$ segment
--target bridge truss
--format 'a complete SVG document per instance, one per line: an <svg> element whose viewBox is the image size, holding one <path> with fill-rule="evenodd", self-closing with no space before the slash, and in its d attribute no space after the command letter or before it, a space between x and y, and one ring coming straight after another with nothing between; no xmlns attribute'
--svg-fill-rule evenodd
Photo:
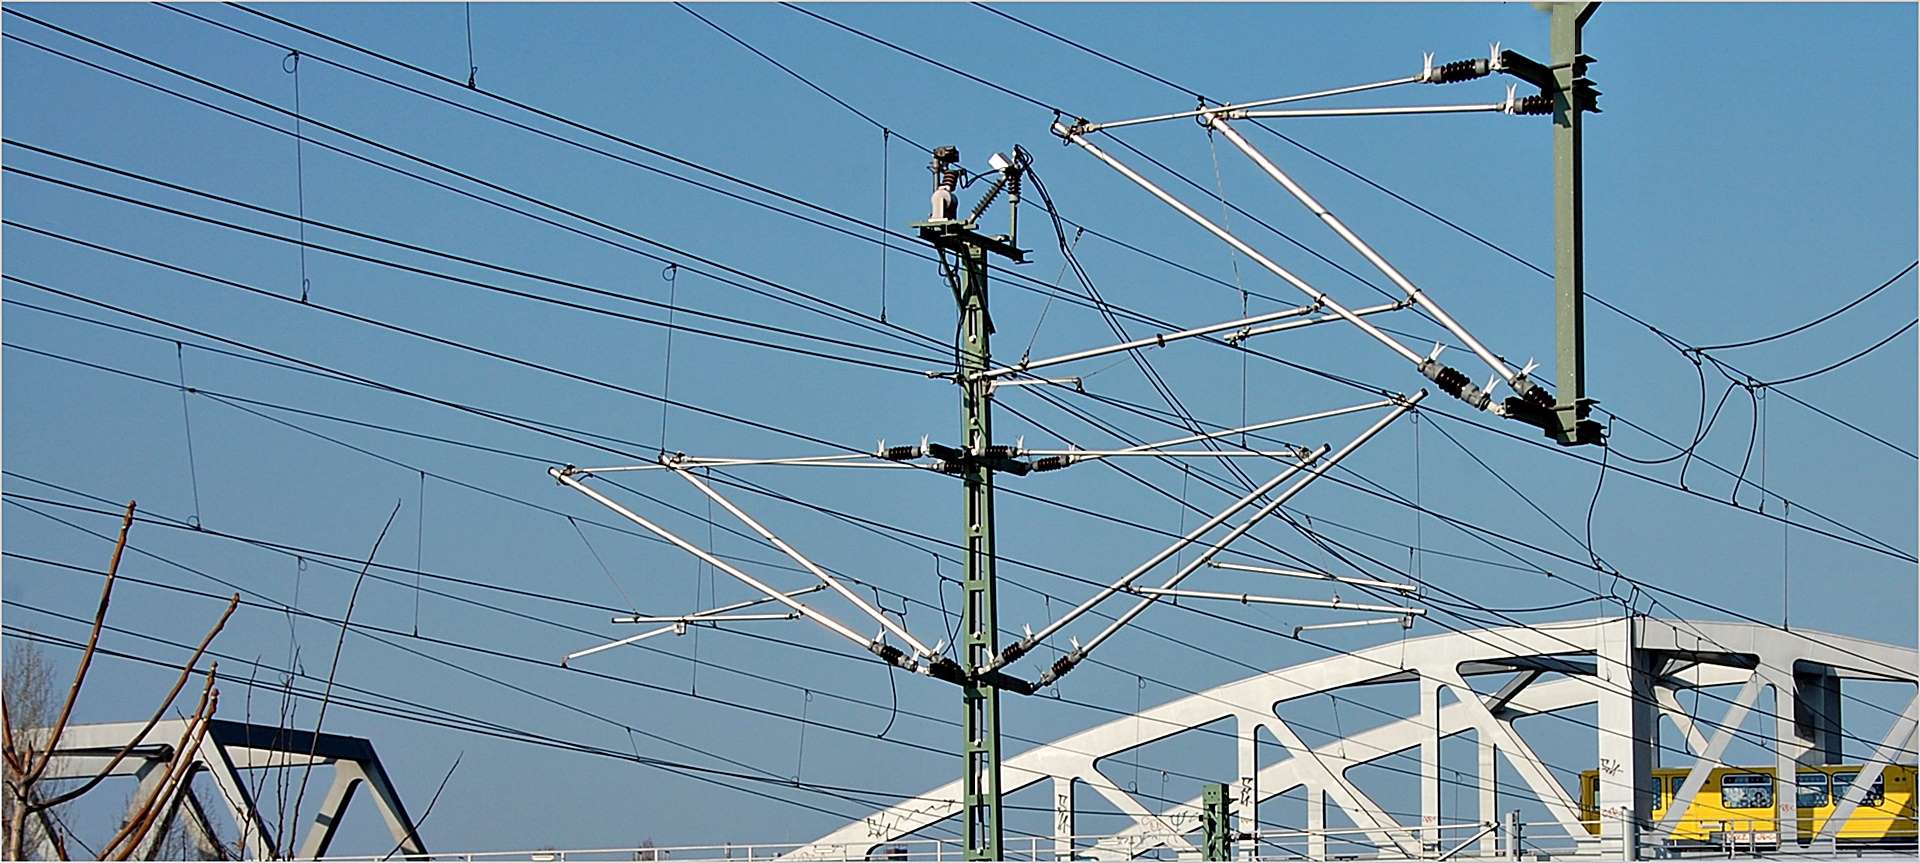
<svg viewBox="0 0 1920 863"><path fill-rule="evenodd" d="M1141 746L1230 719L1238 742L1238 776L1231 777L1241 858L1262 856L1260 804L1300 788L1307 798L1307 830L1300 834L1308 859L1327 859L1329 806L1343 814L1380 856L1412 858L1501 854L1502 831L1486 829L1474 837L1440 821L1443 739L1471 731L1475 736L1478 820L1483 826L1501 823L1501 787L1525 786L1578 851L1617 860L1651 856L1673 831L1675 818L1653 821L1649 774L1656 765L1659 718L1669 718L1685 740L1667 744L1693 758L1678 800L1691 801L1767 690L1771 690L1780 844L1796 843L1795 767L1841 762L1842 682L1850 679L1916 683L1916 650L1828 633L1792 632L1758 624L1668 620L1629 616L1438 635L1357 651L1246 678L1145 710L1031 749L1006 761L1006 793L1048 784L1053 802L1055 859L1127 859L1155 852L1198 856L1201 799L1152 810L1101 772L1099 762ZM1357 685L1417 682L1418 710L1315 747L1276 710L1280 703ZM1585 706L1597 706L1598 834L1590 833L1577 798L1515 729L1515 720ZM787 859L868 859L886 847L961 812L957 781L904 801L789 852ZM1353 770L1418 748L1419 824L1402 823L1354 782ZM1824 846L1887 763L1911 763L1918 699L1908 701L1819 837L1805 837ZM1095 840L1076 837L1076 789L1083 789L1122 813L1130 825ZM1681 692L1736 685L1741 690L1711 722L1682 707ZM1287 756L1264 767L1257 751L1263 729ZM1500 758L1512 766L1513 782L1500 776Z"/></svg>

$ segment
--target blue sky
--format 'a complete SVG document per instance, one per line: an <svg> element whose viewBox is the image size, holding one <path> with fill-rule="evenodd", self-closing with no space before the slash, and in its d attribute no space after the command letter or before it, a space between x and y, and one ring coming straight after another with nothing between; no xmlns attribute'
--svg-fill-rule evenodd
<svg viewBox="0 0 1920 863"><path fill-rule="evenodd" d="M640 305L308 228L309 241L646 318L679 322L838 353L811 334L907 351L873 369L682 332L649 324L510 297L308 249L211 226L9 173L6 179L6 274L408 390L608 436L627 451L766 456L828 451L732 417L851 447L954 436L957 408L951 386L920 376L941 354L721 283L690 253L869 315L881 312L883 256L870 228L837 233L340 70L337 60L659 169L689 170L220 6L193 10L310 54L288 75L285 52L157 6L26 5L28 14L270 103L309 117L674 247L654 260L417 182L317 146L391 158L308 123L307 144L7 39L2 122L7 138L267 208L642 300ZM799 622L655 641L663 650L601 654L572 673L552 661L607 634L609 607L672 614L749 596L671 549L595 525L610 515L545 477L545 464L621 462L616 455L426 402L204 351L214 341L7 281L4 547L12 553L98 567L107 543L27 508L106 534L113 518L19 499L20 494L100 507L31 477L207 528L136 527L135 546L332 618L345 609L352 576L217 533L358 559L399 502L379 562L580 603L573 605L431 579L423 585L525 616L415 592L410 571L362 587L353 618L442 663L349 634L339 682L597 747L814 783L913 794L953 778L958 729L890 709L957 719L952 689L839 657L846 646ZM1915 259L1915 117L1885 99L1915 79L1911 5L1620 5L1603 8L1586 31L1605 110L1586 127L1590 291L1692 345L1742 341L1814 319L1885 281ZM1394 426L1344 466L1434 510L1582 562L1592 549L1628 576L1682 593L1661 614L1753 618L1914 644L1914 460L1784 398L1789 393L1912 451L1915 337L1757 400L1736 388L1696 455L1746 478L1687 463L1686 494L1614 470L1675 451L1625 423L1691 440L1703 399L1693 364L1639 324L1589 308L1589 393L1624 420L1597 500L1597 465L1437 416ZM925 157L904 140L956 144L975 169L989 152L1023 143L1064 216L1212 277L1204 279L1087 235L1077 254L1109 302L1184 326L1240 315L1299 296L1048 131L1051 113L776 5L704 5L697 10L897 132L883 151L881 132L672 5L473 5L471 37L477 87L869 222L902 226L925 213ZM466 753L423 833L435 847L489 848L808 839L863 813L858 804L777 786L742 793L620 761L480 737L336 707L328 729L373 737L417 814L456 755ZM1529 5L1045 5L1010 12L1221 100L1260 98L1411 74L1426 50L1443 60L1482 55L1490 42L1545 58L1546 16ZM1537 117L1475 116L1284 121L1287 135L1543 267L1552 258L1550 135ZM1065 576L1111 580L1196 521L1231 498L1193 474L1141 460L1133 478L1097 465L1003 483L1110 519L1002 494L1003 554L1002 625L1040 625L1091 589ZM1254 141L1494 349L1516 360L1553 354L1550 281L1269 135ZM1186 109L1193 98L967 5L843 5L816 11L1079 115L1099 119ZM1610 585L1592 570L1511 544L1519 558L1348 485L1316 484L1295 503L1332 537L1473 601L1506 609L1567 603ZM1326 655L1271 633L1333 616L1222 608L1266 632L1162 608L1110 645L1062 686L1069 698L1126 711L1182 694L1137 675L1200 690L1249 673L1178 641L1267 669ZM1257 358L1191 342L1147 355L1197 418L1231 425L1367 401L1365 392ZM886 538L818 511L740 492L737 499L818 561L911 600L906 622L927 640L939 637L942 580L924 540ZM943 479L883 471L763 469L733 474L811 504L949 541L959 536L959 490ZM1122 134L1125 140L1357 273L1365 264L1230 148L1181 121ZM463 5L276 6L271 13L463 81L469 65ZM1761 380L1799 375L1851 355L1915 318L1913 275L1855 309L1796 337L1718 355ZM1061 353L1115 340L1097 313L1004 277L993 294L1000 355ZM76 639L92 606L97 580L10 557L4 591L8 626ZM1270 355L1407 393L1426 381L1352 327L1329 325L1254 343ZM231 655L325 674L338 628L244 607L216 645ZM6 165L292 237L294 224L7 146ZM883 264L887 320L943 341L952 335L952 299L932 266L897 244ZM218 599L126 583L112 622L159 638L193 641L218 612ZM1004 394L997 436L1033 446L1112 446L1115 440L1030 393ZM8 15L3 30L286 128L290 119ZM149 710L166 672L115 660L97 668L79 719L122 720ZM1346 303L1382 302L1370 289L1233 213L1242 237ZM1108 717L1098 710L1039 698L1005 705L1009 732L1045 741ZM307 281L310 305L251 294L34 234L22 225L82 238L293 297ZM630 484L686 511L644 509L704 543L704 498L653 473ZM1078 369L1093 394L1164 409L1131 362ZM565 378L352 322L317 304L566 370ZM1764 498L1766 514L1822 515L1896 549L1880 554L1746 512ZM1372 105L1498 99L1501 80L1351 98ZM1044 218L1022 218L1034 279L1054 284L1063 262ZM484 445L525 459L257 405L247 414L209 391ZM216 595L230 588L137 554L125 574ZM1178 432L1100 401L1067 402L1146 440ZM1370 420L1357 415L1288 430L1291 442L1342 444ZM1257 535L1316 565L1340 566L1283 524ZM1591 768L1592 734L1560 729L1558 763ZM362 809L337 850L380 850L378 824ZM109 648L173 659L179 652L114 631ZM724 527L711 538L719 554L769 559ZM1401 312L1385 322L1429 345L1437 327ZM1364 627L1325 639L1349 649L1398 635ZM92 317L164 336L145 339L17 304ZM1589 603L1516 617L1538 622L1603 613ZM144 382L29 352L28 348L159 379ZM1270 588L1207 571L1189 586ZM1679 461L1630 469L1680 483ZM222 715L242 714L239 683L223 687ZM698 310L798 334L689 318ZM708 415L634 396L665 391ZM1707 412L1727 387L1708 371Z"/></svg>

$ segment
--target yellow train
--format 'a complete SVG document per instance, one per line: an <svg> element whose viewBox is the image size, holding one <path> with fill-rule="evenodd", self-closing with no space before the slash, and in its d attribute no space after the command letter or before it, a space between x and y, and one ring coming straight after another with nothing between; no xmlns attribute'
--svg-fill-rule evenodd
<svg viewBox="0 0 1920 863"><path fill-rule="evenodd" d="M1778 840L1773 767L1715 768L1675 828L1672 839L1684 842L1725 842L1767 844ZM1888 765L1835 837L1846 842L1914 843L1916 835L1915 800L1916 767ZM1796 834L1804 841L1820 833L1861 769L1857 764L1801 767L1796 774L1797 810ZM1660 823L1685 782L1687 768L1652 770L1653 822ZM1582 772L1580 805L1590 833L1599 833L1598 771Z"/></svg>

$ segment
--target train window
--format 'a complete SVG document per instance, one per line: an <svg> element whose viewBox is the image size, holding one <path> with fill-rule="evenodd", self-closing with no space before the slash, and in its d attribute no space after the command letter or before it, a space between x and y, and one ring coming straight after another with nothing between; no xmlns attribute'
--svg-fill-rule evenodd
<svg viewBox="0 0 1920 863"><path fill-rule="evenodd" d="M1884 779L1877 776L1875 780L1861 800L1861 805L1868 806L1881 806L1884 801ZM1833 782L1835 793L1843 795L1857 777L1857 773L1850 772L1833 774Z"/></svg>
<svg viewBox="0 0 1920 863"><path fill-rule="evenodd" d="M1827 806L1829 801L1827 774L1821 773L1809 772L1797 774L1797 784L1796 805L1800 808L1814 808Z"/></svg>
<svg viewBox="0 0 1920 863"><path fill-rule="evenodd" d="M1722 806L1726 808L1771 809L1774 805L1772 778L1761 774L1745 774L1733 773L1723 777L1721 781Z"/></svg>
<svg viewBox="0 0 1920 863"><path fill-rule="evenodd" d="M1674 776L1669 779L1670 785L1669 796L1672 798L1678 798L1686 779L1686 776Z"/></svg>

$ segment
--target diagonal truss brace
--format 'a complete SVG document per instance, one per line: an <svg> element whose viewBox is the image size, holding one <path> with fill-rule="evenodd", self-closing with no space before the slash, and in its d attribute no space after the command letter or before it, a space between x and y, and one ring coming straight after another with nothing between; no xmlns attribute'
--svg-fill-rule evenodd
<svg viewBox="0 0 1920 863"><path fill-rule="evenodd" d="M580 481L578 469L569 466L565 468L549 468L549 475L630 521L689 553L764 595L769 600L786 606L793 611L889 662L910 671L923 672L918 660L887 644L880 636L869 638L785 593L780 592L729 563L629 509ZM708 493L749 524L758 526L731 504L708 489ZM823 572L815 572L830 587L838 583ZM681 473L703 487L688 473ZM871 607L859 602L864 609Z"/></svg>
<svg viewBox="0 0 1920 863"><path fill-rule="evenodd" d="M1049 685L1067 673L1097 647L1144 612L1160 595L1132 588L1135 581L1281 485L1296 474L1307 473L1218 540L1208 544L1202 552L1158 587L1161 592L1170 590L1259 523L1421 401L1428 394L1424 389L1399 401L1391 411L1323 461L1329 447L1323 446L1284 470L1219 513L1049 625L1006 649L991 667L1004 667L1117 592L1128 591L1141 596L1139 600L1086 643L1061 656L1035 683L1040 686Z"/></svg>
<svg viewBox="0 0 1920 863"><path fill-rule="evenodd" d="M1835 810L1828 817L1817 838L1822 842L1834 840L1841 826L1849 821L1871 787L1880 777L1885 767L1896 762L1903 751L1909 753L1913 751L1908 745L1920 723L1920 692L1901 713L1866 763L1837 802Z"/></svg>

